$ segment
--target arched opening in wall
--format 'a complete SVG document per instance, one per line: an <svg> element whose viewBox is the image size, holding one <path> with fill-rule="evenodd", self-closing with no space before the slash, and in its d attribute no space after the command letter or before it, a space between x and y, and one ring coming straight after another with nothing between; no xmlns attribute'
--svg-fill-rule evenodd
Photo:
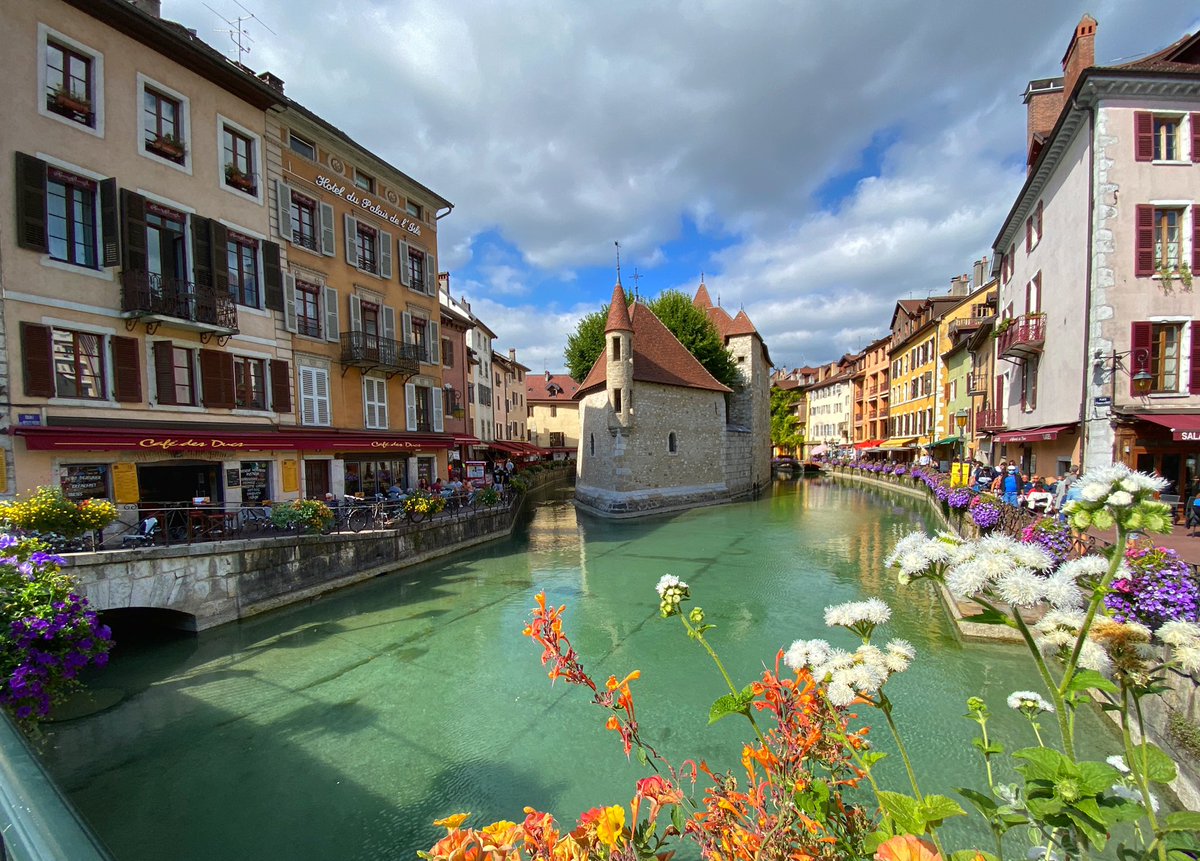
<svg viewBox="0 0 1200 861"><path fill-rule="evenodd" d="M99 611L100 622L112 628L114 644L118 647L127 644L157 643L194 637L197 630L196 618L192 614L171 609L147 607L130 607Z"/></svg>
<svg viewBox="0 0 1200 861"><path fill-rule="evenodd" d="M672 431L668 433L667 444L667 450L669 454L677 454L678 450L676 433Z"/></svg>
<svg viewBox="0 0 1200 861"><path fill-rule="evenodd" d="M594 434L589 434L589 456L595 456L595 438Z"/></svg>

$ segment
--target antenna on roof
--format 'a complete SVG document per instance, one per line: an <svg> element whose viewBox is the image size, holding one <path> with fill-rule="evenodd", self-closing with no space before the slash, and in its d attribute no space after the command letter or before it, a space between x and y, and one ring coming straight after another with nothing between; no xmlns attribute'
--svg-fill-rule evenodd
<svg viewBox="0 0 1200 861"><path fill-rule="evenodd" d="M619 241L614 241L614 245L616 249L616 265L617 283L621 284L620 248Z"/></svg>
<svg viewBox="0 0 1200 861"><path fill-rule="evenodd" d="M278 35L253 12L237 0L232 0L247 14L238 16L231 20L225 17L211 6L206 3L203 4L220 19L226 23L230 29L222 31L218 28L217 32L226 32L237 49L237 56L234 61L240 63L243 55L251 53L250 43L255 42L243 25L245 21L255 21L273 35Z"/></svg>

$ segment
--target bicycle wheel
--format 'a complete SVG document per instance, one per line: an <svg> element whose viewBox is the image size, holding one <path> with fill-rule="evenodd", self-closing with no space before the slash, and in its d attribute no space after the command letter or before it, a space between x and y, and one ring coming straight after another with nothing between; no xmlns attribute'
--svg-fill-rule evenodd
<svg viewBox="0 0 1200 861"><path fill-rule="evenodd" d="M354 533L361 532L368 524L370 520L370 516L367 508L355 508L348 513L347 520L347 526L350 531Z"/></svg>

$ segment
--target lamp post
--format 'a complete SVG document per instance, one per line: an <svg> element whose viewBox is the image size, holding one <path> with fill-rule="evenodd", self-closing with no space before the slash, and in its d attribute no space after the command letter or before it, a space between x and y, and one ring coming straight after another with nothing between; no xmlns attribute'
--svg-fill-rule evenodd
<svg viewBox="0 0 1200 861"><path fill-rule="evenodd" d="M959 410L955 415L955 419L958 430L960 453L960 460L965 460L965 430L968 420L968 412L965 408Z"/></svg>

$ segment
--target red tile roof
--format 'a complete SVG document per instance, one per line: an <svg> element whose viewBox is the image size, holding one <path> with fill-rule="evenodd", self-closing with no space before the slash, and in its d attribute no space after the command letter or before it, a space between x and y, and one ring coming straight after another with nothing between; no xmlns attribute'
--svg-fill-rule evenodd
<svg viewBox="0 0 1200 861"><path fill-rule="evenodd" d="M580 387L568 374L551 374L547 373L542 375L527 375L526 380L527 387L526 400L531 403L554 403L571 400Z"/></svg>
<svg viewBox="0 0 1200 861"><path fill-rule="evenodd" d="M731 317L727 311L719 305L713 305L705 284L702 281L692 301L694 306L705 311L720 336L724 339L736 336L752 334L758 334L756 329L743 309L739 311L736 317Z"/></svg>
<svg viewBox="0 0 1200 861"><path fill-rule="evenodd" d="M717 381L646 306L635 300L631 313L627 312L632 332L633 381L647 382L720 392L731 392L729 388ZM604 350L575 394L578 398L605 385L607 369L607 350ZM620 300L622 307L626 307L623 295ZM614 292L614 305L618 301Z"/></svg>
<svg viewBox="0 0 1200 861"><path fill-rule="evenodd" d="M693 304L702 309L707 310L714 307L710 297L707 291L705 283L702 280L693 300Z"/></svg>
<svg viewBox="0 0 1200 861"><path fill-rule="evenodd" d="M732 319L729 328L723 333L725 337L729 337L741 335L757 334L757 330L744 310L739 310L738 314Z"/></svg>
<svg viewBox="0 0 1200 861"><path fill-rule="evenodd" d="M1171 73L1176 72L1196 73L1200 64L1200 30L1195 34L1188 34L1163 50L1134 61L1108 68L1124 70Z"/></svg>
<svg viewBox="0 0 1200 861"><path fill-rule="evenodd" d="M633 328L631 323L624 290L619 280L614 288L605 330L606 333L614 331L628 331Z"/></svg>

